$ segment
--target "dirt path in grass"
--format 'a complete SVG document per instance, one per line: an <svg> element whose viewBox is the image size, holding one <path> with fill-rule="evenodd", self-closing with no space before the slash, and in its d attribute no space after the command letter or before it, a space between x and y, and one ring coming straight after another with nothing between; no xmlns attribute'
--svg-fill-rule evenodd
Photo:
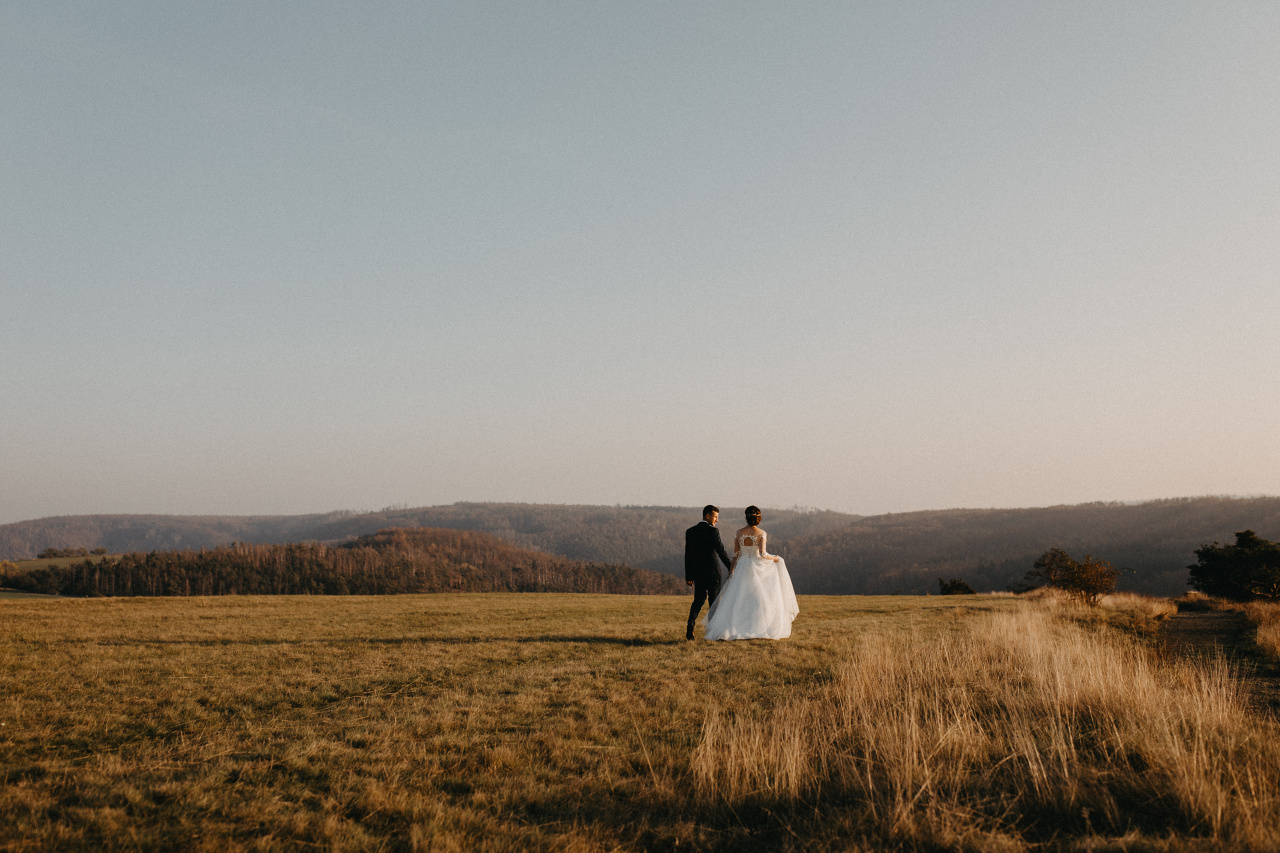
<svg viewBox="0 0 1280 853"><path fill-rule="evenodd" d="M1260 710L1273 714L1280 714L1280 675L1273 664L1259 656L1254 645L1254 628L1241 612L1225 610L1182 610L1164 622L1160 638L1162 649L1171 656L1202 659L1221 654L1238 665L1253 703Z"/></svg>
<svg viewBox="0 0 1280 853"><path fill-rule="evenodd" d="M1166 652L1178 657L1204 657L1220 653L1236 657L1245 643L1252 638L1251 626L1243 614L1235 611L1191 610L1181 610L1165 621L1161 635L1162 645Z"/></svg>

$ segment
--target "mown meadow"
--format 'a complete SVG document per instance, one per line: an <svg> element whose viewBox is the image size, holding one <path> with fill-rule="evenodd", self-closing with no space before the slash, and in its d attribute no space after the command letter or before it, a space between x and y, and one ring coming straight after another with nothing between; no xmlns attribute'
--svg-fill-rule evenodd
<svg viewBox="0 0 1280 853"><path fill-rule="evenodd" d="M791 640L713 644L682 640L687 597L526 594L69 599L13 598L0 603L0 849L391 850L1263 850L1280 848L1280 725L1248 698L1235 663L1217 656L1187 659L1162 653L1157 628L1169 605L1132 598L1102 609L1003 596L909 597L804 597Z"/></svg>

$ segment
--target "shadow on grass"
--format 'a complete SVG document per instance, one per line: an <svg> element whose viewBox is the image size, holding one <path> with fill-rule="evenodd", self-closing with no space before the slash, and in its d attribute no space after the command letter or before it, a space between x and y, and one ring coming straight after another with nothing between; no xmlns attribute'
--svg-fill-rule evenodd
<svg viewBox="0 0 1280 853"><path fill-rule="evenodd" d="M682 638L656 638L592 635L541 635L524 637L491 636L457 637L350 638L273 639L269 638L235 639L188 639L90 640L80 641L101 646L181 646L216 647L223 646L356 645L466 645L486 643L555 643L638 647L651 646L675 646L689 642Z"/></svg>

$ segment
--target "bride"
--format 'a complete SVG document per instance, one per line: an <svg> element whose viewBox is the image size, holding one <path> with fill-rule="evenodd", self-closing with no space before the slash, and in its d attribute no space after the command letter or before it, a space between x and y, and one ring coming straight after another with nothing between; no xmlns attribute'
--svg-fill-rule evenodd
<svg viewBox="0 0 1280 853"><path fill-rule="evenodd" d="M792 621L798 613L798 606L792 583L782 557L768 554L766 547L767 533L758 526L762 518L760 509L752 505L745 512L747 525L736 532L734 542L734 557L727 580L708 615L705 634L706 640L728 640L758 638L780 639L790 637Z"/></svg>

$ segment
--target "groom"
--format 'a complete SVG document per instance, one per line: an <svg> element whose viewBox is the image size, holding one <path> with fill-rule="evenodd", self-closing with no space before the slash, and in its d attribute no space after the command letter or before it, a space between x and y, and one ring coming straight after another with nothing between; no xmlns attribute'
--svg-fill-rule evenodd
<svg viewBox="0 0 1280 853"><path fill-rule="evenodd" d="M720 590L720 574L716 559L723 563L726 569L730 568L731 562L723 546L719 532L715 526L718 522L719 508L708 504L703 510L703 521L686 530L685 564L686 584L694 587L694 600L690 609L686 635L687 640L693 640L695 623L705 600L710 610Z"/></svg>

